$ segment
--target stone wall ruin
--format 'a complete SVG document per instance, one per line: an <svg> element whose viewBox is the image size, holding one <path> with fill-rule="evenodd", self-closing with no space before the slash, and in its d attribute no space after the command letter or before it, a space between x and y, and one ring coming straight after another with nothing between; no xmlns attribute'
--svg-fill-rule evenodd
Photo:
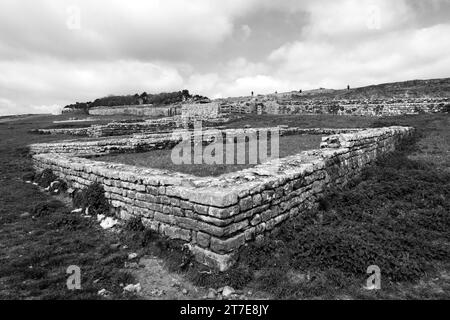
<svg viewBox="0 0 450 320"><path fill-rule="evenodd" d="M323 137L320 149L305 151L285 158L273 160L242 171L224 174L217 177L200 177L164 170L138 167L97 161L80 157L83 153L79 148L66 149L65 143L31 145L36 170L50 169L74 188L84 188L93 182L100 182L105 188L105 195L117 215L123 219L139 216L145 226L170 238L185 240L198 261L221 270L226 270L234 263L238 249L246 243L262 237L284 221L291 219L309 208L313 207L328 187L344 185L380 155L394 150L401 139L411 134L414 129L407 127L388 127L333 134ZM106 153L117 138L100 147ZM85 142L72 142L81 146ZM161 144L165 138L160 136Z"/></svg>

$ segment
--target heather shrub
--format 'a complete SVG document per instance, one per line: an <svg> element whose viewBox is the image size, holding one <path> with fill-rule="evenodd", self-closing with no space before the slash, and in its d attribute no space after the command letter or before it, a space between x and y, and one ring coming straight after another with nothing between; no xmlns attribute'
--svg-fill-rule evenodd
<svg viewBox="0 0 450 320"><path fill-rule="evenodd" d="M38 185L45 188L49 187L52 182L58 179L58 178L53 172L51 169L46 169L41 172L35 175L35 182L39 184Z"/></svg>
<svg viewBox="0 0 450 320"><path fill-rule="evenodd" d="M141 218L137 217L133 217L125 222L125 226L123 227L127 230L132 231L144 231L145 229L144 225L142 223Z"/></svg>
<svg viewBox="0 0 450 320"><path fill-rule="evenodd" d="M32 215L36 217L40 217L48 215L57 211L64 208L64 204L61 202L57 200L51 200L49 201L41 202L34 206L33 207L31 211Z"/></svg>
<svg viewBox="0 0 450 320"><path fill-rule="evenodd" d="M110 210L109 204L104 194L104 189L102 185L96 182L90 185L86 188L75 193L73 199L73 203L74 207L78 208L82 208L84 212L87 208L89 213L90 214L99 214L110 215Z"/></svg>

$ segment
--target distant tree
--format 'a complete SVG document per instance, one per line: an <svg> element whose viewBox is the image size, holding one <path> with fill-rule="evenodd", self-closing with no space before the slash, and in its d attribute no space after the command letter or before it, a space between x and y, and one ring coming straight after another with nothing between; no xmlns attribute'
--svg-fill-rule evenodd
<svg viewBox="0 0 450 320"><path fill-rule="evenodd" d="M184 89L184 90L175 92L154 94L149 94L145 92L141 94L127 95L120 96L108 95L108 96L96 99L91 103L78 103L66 106L66 108L78 108L82 109L94 107L99 106L109 106L132 105L137 105L141 103L145 103L157 105L165 105L182 102L183 99L204 100L209 98L196 95L198 99L194 99L191 95L188 90Z"/></svg>
<svg viewBox="0 0 450 320"><path fill-rule="evenodd" d="M350 86L348 84L347 86L347 90L350 90Z"/></svg>

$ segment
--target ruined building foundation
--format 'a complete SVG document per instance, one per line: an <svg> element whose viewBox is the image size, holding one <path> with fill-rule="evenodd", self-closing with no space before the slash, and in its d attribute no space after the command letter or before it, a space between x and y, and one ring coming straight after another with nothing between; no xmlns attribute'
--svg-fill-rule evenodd
<svg viewBox="0 0 450 320"><path fill-rule="evenodd" d="M199 177L170 171L102 162L80 157L89 153L81 150L95 150L101 154L125 146L126 150L137 148L144 143L148 146L168 143L164 135L158 138L142 137L134 143L117 143L118 139L98 142L72 142L72 149L67 150L64 143L31 145L36 170L50 169L73 188L84 188L94 182L104 185L105 195L117 216L123 219L139 216L146 227L170 238L185 240L198 261L221 270L226 270L235 262L237 250L248 242L260 238L281 224L315 205L328 187L333 186L341 187L382 154L392 151L401 140L412 133L413 128L396 126L333 134L323 137L320 149L305 151L285 158L273 160L242 171L229 173L216 177ZM116 143L115 147L108 148L108 143Z"/></svg>

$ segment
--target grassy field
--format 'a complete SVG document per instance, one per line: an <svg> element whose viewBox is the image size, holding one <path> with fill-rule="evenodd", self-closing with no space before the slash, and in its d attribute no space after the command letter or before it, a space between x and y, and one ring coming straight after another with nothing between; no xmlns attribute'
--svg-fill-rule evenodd
<svg viewBox="0 0 450 320"><path fill-rule="evenodd" d="M128 225L122 233L104 232L94 220L70 213L72 206L63 198L54 198L33 185L24 183L20 178L31 170L31 162L26 149L26 144L74 137L60 136L32 135L27 133L30 129L49 126L56 117L34 117L0 124L0 299L62 299L99 298L96 291L105 288L116 298L134 298L124 294L121 285L134 282L133 275L124 265L130 252L157 255L164 259L166 267L198 285L216 288L225 284L265 292L269 298L386 298L390 299L433 298L450 298L449 230L450 192L450 124L448 115L419 115L377 119L330 116L278 117L270 123L270 117L236 120L234 126L285 124L283 118L291 125L303 123L308 127L410 125L418 128L418 138L406 144L403 149L379 161L375 166L366 170L361 178L352 182L347 189L330 191L318 210L305 213L260 243L255 243L241 250L239 263L228 272L220 274L206 270L190 260L189 255L178 242L169 242L149 232L143 232L139 225ZM362 288L367 277L366 269L369 264L379 264L382 277L382 290L368 291ZM66 289L66 270L69 265L79 265L82 270L82 290L72 291Z"/></svg>
<svg viewBox="0 0 450 320"><path fill-rule="evenodd" d="M255 128L262 127L272 127L278 125L287 125L292 127L313 128L319 127L326 128L362 128L371 126L374 120L374 117L356 116L351 116L321 115L258 115L251 114L247 115L231 116L230 121L224 124L224 127L229 128L241 128L245 126L250 126Z"/></svg>
<svg viewBox="0 0 450 320"><path fill-rule="evenodd" d="M225 144L211 144L208 148L215 148L218 150L223 150L222 164L193 164L194 154L194 147L191 148L191 152L190 161L186 164L174 164L172 158L172 150L156 150L148 152L110 155L94 158L95 160L102 161L126 164L137 166L165 169L199 176L217 176L222 174L241 170L255 166L257 164L252 164L249 159L249 146L247 142L243 147L245 150L245 160L243 164L238 164L236 146L234 153L234 162L228 165L226 161L226 149ZM321 135L313 135L306 134L302 135L297 135L283 136L279 138L279 158L293 155L305 150L315 149L319 148L321 140ZM270 150L271 141L268 141L267 147L271 156ZM259 165L261 159L258 156L257 162ZM203 147L203 151L207 148Z"/></svg>

